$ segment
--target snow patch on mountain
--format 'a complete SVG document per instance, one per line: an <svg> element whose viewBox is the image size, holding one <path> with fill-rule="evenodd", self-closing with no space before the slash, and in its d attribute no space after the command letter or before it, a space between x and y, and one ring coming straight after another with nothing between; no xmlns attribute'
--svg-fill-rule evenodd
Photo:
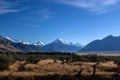
<svg viewBox="0 0 120 80"><path fill-rule="evenodd" d="M9 37L5 37L6 39L11 41L15 43L19 43L27 45L31 45L40 46L44 46L45 44L45 43L40 41L32 43L27 41L17 40L15 40Z"/></svg>
<svg viewBox="0 0 120 80"><path fill-rule="evenodd" d="M12 41L13 42L17 42L15 40L9 37L5 37L6 39Z"/></svg>
<svg viewBox="0 0 120 80"><path fill-rule="evenodd" d="M37 46L42 46L47 45L43 42L39 41L31 44Z"/></svg>
<svg viewBox="0 0 120 80"><path fill-rule="evenodd" d="M28 45L32 45L31 44L30 42L26 42L21 40L16 40L16 43L20 43Z"/></svg>
<svg viewBox="0 0 120 80"><path fill-rule="evenodd" d="M85 45L83 45L78 42L77 43L73 42L67 42L60 38L59 38L55 40L50 44L59 44L70 45L79 47L83 46Z"/></svg>
<svg viewBox="0 0 120 80"><path fill-rule="evenodd" d="M51 43L60 44L66 44L66 42L62 39L59 38L54 41Z"/></svg>

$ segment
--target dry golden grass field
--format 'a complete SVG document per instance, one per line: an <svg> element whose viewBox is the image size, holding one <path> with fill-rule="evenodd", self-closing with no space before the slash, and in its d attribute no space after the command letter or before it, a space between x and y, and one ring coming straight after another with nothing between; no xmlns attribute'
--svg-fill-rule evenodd
<svg viewBox="0 0 120 80"><path fill-rule="evenodd" d="M77 73L78 71L82 70L81 74L88 75L92 75L93 71L93 65L97 63L95 62L75 62L67 64L65 63L66 64L61 64L61 61L58 61L55 63L54 64L52 59L48 59L46 60L42 60L40 61L36 64L27 64L23 67L25 67L25 71L19 72L18 73L18 68L20 65L18 61L12 65L9 66L8 70L1 72L0 75L7 75L12 72L12 74L14 74L16 76L22 76L24 73L24 76L29 75L41 75L56 74L62 74L73 75ZM114 72L111 71L111 72L104 71L104 69L113 69L118 67L117 64L116 65L113 61L110 61L106 62L100 62L97 66L96 70L96 74L101 75L109 74L113 74Z"/></svg>
<svg viewBox="0 0 120 80"><path fill-rule="evenodd" d="M46 59L44 59L39 61L39 62L35 64L31 63L27 63L26 61L17 61L13 64L12 64L4 71L0 72L0 80L21 80L19 79L15 79L18 78L23 77L20 79L25 80L41 80L40 78L36 79L35 76L41 76L56 75L54 74L61 75L67 75L72 76L77 75L82 76L80 75L87 76L93 76L94 74L99 76L103 76L110 78L116 74L119 69L119 65L114 62L114 61L98 62L81 62L81 61L66 63L62 63L62 61L58 60L57 59L55 63L54 60L50 58ZM120 56L119 54L111 55L113 54L107 55L109 54L96 54L99 56L118 56L118 55ZM21 65L23 66L21 68L24 70L20 71L19 70L19 69ZM114 79L110 79L113 80L117 80L115 77ZM94 66L95 68L95 74L94 71ZM46 79L46 80L50 80L48 79L50 78ZM7 79L4 78L8 77L7 78ZM70 79L65 79L68 80ZM88 80L90 79L85 79ZM95 79L98 80L100 79ZM80 55L82 55L81 53ZM59 80L61 80L60 78ZM72 78L71 80L73 80ZM105 80L107 80L106 78Z"/></svg>

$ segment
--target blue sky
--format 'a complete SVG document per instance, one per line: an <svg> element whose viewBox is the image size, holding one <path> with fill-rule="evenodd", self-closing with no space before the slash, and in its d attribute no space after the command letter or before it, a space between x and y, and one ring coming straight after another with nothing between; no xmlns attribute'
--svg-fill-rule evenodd
<svg viewBox="0 0 120 80"><path fill-rule="evenodd" d="M8 36L14 39L20 39L26 41L34 42L37 41L50 42L56 39L57 38L61 38L67 41L72 42L79 42L83 44L86 44L96 39L101 39L111 34L116 36L120 35L120 0L0 0L0 35L7 36Z"/></svg>

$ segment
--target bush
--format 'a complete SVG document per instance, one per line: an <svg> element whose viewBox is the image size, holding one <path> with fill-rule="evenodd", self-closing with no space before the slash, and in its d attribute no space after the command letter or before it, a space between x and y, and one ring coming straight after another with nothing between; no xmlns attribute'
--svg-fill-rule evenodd
<svg viewBox="0 0 120 80"><path fill-rule="evenodd" d="M0 53L0 71L3 71L8 68L9 62L9 61L6 55L3 54L2 56Z"/></svg>

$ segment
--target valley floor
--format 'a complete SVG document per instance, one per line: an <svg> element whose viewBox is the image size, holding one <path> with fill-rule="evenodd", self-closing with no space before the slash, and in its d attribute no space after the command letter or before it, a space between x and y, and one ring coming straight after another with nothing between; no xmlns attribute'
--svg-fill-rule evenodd
<svg viewBox="0 0 120 80"><path fill-rule="evenodd" d="M102 55L78 55L80 56L74 55L74 58L72 59L77 58L75 59L79 58L79 60L75 61L74 60L70 62L69 60L67 63L67 59L63 60L50 58L51 57L44 59L44 58L40 60L36 63L31 63L24 60L25 61L22 61L18 60L14 62L15 63L9 65L5 70L0 72L0 80L120 80L120 74L119 76L120 71L120 67L118 63L115 62L117 61L113 61L110 59L108 59L113 57L109 56L111 57L108 57L108 54L107 57L106 57ZM108 61L100 61L102 57L104 60L103 56ZM88 61L87 61L83 59L88 59ZM117 59L118 56L114 58ZM97 60L98 58L99 60L99 61ZM66 54L65 55L66 57ZM46 58L46 55L45 56Z"/></svg>

